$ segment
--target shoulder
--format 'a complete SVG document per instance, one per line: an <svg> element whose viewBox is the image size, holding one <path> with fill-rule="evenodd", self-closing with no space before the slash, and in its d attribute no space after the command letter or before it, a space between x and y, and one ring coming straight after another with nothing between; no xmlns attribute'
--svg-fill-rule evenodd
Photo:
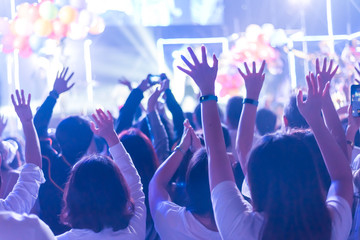
<svg viewBox="0 0 360 240"><path fill-rule="evenodd" d="M350 232L352 224L352 213L351 208L346 200L339 196L333 195L332 195L327 198L326 202L328 210L329 210L332 221L332 239L346 239Z"/></svg>
<svg viewBox="0 0 360 240"><path fill-rule="evenodd" d="M48 226L43 222L35 215L23 215L12 212L8 212L4 211L5 212L0 212L0 238L4 240L8 239L12 239L45 240L50 240L55 239L55 237Z"/></svg>

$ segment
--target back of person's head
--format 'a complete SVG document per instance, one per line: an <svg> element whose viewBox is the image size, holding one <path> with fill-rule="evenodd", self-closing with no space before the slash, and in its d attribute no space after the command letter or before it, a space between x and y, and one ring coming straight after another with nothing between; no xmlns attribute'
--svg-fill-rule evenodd
<svg viewBox="0 0 360 240"><path fill-rule="evenodd" d="M330 239L331 231L331 219L325 203L325 199L310 150L304 142L297 137L288 135L275 134L263 137L262 142L256 147L251 152L248 163L248 178L254 210L258 212L263 212L266 216L266 223L264 227L262 239Z"/></svg>
<svg viewBox="0 0 360 240"><path fill-rule="evenodd" d="M119 138L122 143L127 151L130 155L139 174L141 178L143 184L144 190L145 195L147 196L149 183L159 165L159 161L154 148L149 138L143 133L139 129L131 128L123 131L119 134Z"/></svg>
<svg viewBox="0 0 360 240"><path fill-rule="evenodd" d="M195 214L202 215L208 215L213 216L212 204L211 201L209 184L208 173L208 160L206 150L204 147L195 152L190 161L187 169L185 182L186 186L186 190L188 197L188 201L186 205L187 210Z"/></svg>
<svg viewBox="0 0 360 240"><path fill-rule="evenodd" d="M1 170L4 171L9 171L15 169L17 169L22 166L23 161L24 162L21 143L20 142L17 138L7 138L3 140L1 145L0 148Z"/></svg>
<svg viewBox="0 0 360 240"><path fill-rule="evenodd" d="M235 97L230 98L226 106L226 122L229 128L233 129L237 129L241 114L243 105L243 98L238 96L233 96Z"/></svg>
<svg viewBox="0 0 360 240"><path fill-rule="evenodd" d="M256 127L258 131L258 133L262 136L266 134L273 133L275 130L277 117L275 113L274 114L271 110L263 108L258 110L256 116Z"/></svg>
<svg viewBox="0 0 360 240"><path fill-rule="evenodd" d="M309 128L309 125L300 113L297 106L296 100L296 96L291 96L288 105L285 107L284 112L284 119L286 127L295 128L302 128L304 129ZM306 96L304 95L303 99L306 100Z"/></svg>
<svg viewBox="0 0 360 240"><path fill-rule="evenodd" d="M69 161L75 161L83 156L86 152L91 142L93 137L93 133L90 128L90 125L88 121L78 116L71 116L61 121L57 127L56 132L56 138L60 146L62 153L67 159ZM74 164L74 162L71 163Z"/></svg>
<svg viewBox="0 0 360 240"><path fill-rule="evenodd" d="M85 157L75 164L70 174L68 182L66 184L63 197L64 204L61 215L61 222L75 229L90 229L95 232L99 232L105 228L110 228L114 231L127 228L130 220L134 213L134 204L130 197L130 192L127 184L120 170L113 160L105 156L97 155L90 155Z"/></svg>
<svg viewBox="0 0 360 240"><path fill-rule="evenodd" d="M314 134L309 130L302 129L298 129L294 130L294 129L290 131L290 134L295 136L304 141L304 142L307 146L312 154L312 158L314 161L315 166L318 173L318 178L319 176L320 183L323 189L324 196L326 196L330 187L331 183L331 179L327 169L323 158L320 150L316 141Z"/></svg>

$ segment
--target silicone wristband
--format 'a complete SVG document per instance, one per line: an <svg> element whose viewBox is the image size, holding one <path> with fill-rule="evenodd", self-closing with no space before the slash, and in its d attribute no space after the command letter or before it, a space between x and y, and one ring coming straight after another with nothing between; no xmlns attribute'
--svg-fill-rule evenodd
<svg viewBox="0 0 360 240"><path fill-rule="evenodd" d="M213 100L217 102L218 101L218 97L214 95L203 95L205 96L201 96L199 99L200 103L204 103L202 102Z"/></svg>
<svg viewBox="0 0 360 240"><path fill-rule="evenodd" d="M243 100L243 104L251 104L257 106L258 106L258 103L260 103L256 100L248 98L246 98Z"/></svg>

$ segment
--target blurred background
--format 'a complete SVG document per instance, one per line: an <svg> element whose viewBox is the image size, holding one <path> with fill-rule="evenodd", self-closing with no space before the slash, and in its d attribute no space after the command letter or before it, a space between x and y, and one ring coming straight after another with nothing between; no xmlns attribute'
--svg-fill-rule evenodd
<svg viewBox="0 0 360 240"><path fill-rule="evenodd" d="M186 55L186 47L191 46L197 49L203 44L207 46L209 53L215 53L221 61L217 82L217 92L220 97L220 103L225 102L229 97L244 94L243 82L236 69L245 61L267 61L267 78L262 95L264 105L274 109L283 104L293 91L304 86L304 75L310 70L314 70L314 59L328 57L334 59L340 66L332 93L338 107L347 105L346 92L355 77L353 67L360 59L360 45L358 41L360 34L360 0L350 0L202 0L55 0L33 1L11 0L0 0L0 113L10 117L14 116L9 96L17 87L33 94L32 108L39 107L49 93L58 70L67 65L75 74L72 81L76 83L73 89L61 96L54 113L55 119L74 114L87 114L97 107L109 108L115 115L130 93L126 86L118 84L118 79L124 77L130 81L134 87L150 73L155 74L166 73L171 82L173 92L185 111L192 111L197 102L197 89L192 89L192 82L177 70L176 66L181 65L180 54ZM10 130L17 127L10 123Z"/></svg>

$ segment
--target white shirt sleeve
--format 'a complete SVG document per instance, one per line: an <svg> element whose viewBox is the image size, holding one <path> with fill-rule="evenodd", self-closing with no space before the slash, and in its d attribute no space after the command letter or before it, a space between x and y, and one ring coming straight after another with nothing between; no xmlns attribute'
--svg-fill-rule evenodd
<svg viewBox="0 0 360 240"><path fill-rule="evenodd" d="M129 154L127 152L122 144L123 143L119 143L109 149L112 156L115 162L120 169L130 189L131 196L134 201L135 208L135 212L134 216L130 220L129 228L131 229L138 239L145 239L146 231L146 215L145 196L142 190L142 185L141 180Z"/></svg>
<svg viewBox="0 0 360 240"><path fill-rule="evenodd" d="M347 201L341 197L336 195L332 195L327 197L326 203L332 219L332 235L331 239L333 240L342 239L347 239L349 235L351 229L352 223L352 214L351 209Z"/></svg>
<svg viewBox="0 0 360 240"><path fill-rule="evenodd" d="M252 211L252 206L248 202L244 200L235 183L231 181L225 181L218 184L212 191L211 196L214 212L216 222L222 239L257 239L263 224L263 217L258 213Z"/></svg>
<svg viewBox="0 0 360 240"><path fill-rule="evenodd" d="M20 173L19 178L13 189L5 199L0 199L0 211L12 211L21 214L26 213L28 214L32 208L38 196L39 189L41 184L45 182L45 178L44 177L43 172L37 165L28 163L23 166L23 167Z"/></svg>

